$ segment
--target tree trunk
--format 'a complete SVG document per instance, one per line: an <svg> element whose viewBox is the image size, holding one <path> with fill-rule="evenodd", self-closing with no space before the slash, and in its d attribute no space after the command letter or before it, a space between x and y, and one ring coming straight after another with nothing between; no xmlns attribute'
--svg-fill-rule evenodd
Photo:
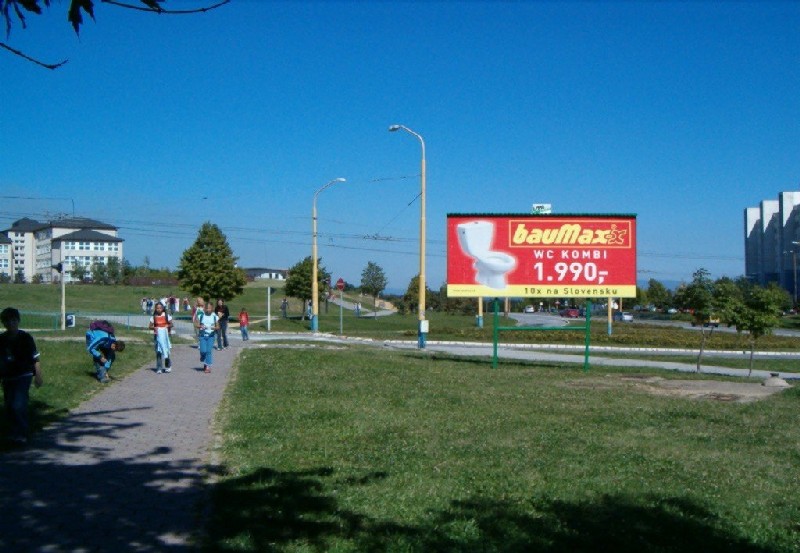
<svg viewBox="0 0 800 553"><path fill-rule="evenodd" d="M701 327L701 343L698 357L697 359L696 372L699 373L701 372L701 361L704 350L706 339L706 335L705 330Z"/></svg>
<svg viewBox="0 0 800 553"><path fill-rule="evenodd" d="M750 352L749 367L748 378L752 375L754 356L755 345L755 341L752 337L752 333L751 335L750 344L751 347Z"/></svg>
<svg viewBox="0 0 800 553"><path fill-rule="evenodd" d="M374 319L377 319L377 308L378 310L377 301L378 296L374 296L373 300L374 310Z"/></svg>

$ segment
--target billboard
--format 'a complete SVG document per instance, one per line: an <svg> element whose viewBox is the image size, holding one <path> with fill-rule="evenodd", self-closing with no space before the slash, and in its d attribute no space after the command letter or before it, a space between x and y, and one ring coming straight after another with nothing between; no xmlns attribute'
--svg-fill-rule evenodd
<svg viewBox="0 0 800 553"><path fill-rule="evenodd" d="M541 215L447 214L447 294L452 297L636 297L636 215Z"/></svg>

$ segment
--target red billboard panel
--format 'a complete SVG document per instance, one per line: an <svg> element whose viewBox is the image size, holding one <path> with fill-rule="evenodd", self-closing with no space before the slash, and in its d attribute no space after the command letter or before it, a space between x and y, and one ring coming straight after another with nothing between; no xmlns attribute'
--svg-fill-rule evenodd
<svg viewBox="0 0 800 553"><path fill-rule="evenodd" d="M447 217L447 293L452 297L636 297L636 219L634 215L533 215L451 214Z"/></svg>

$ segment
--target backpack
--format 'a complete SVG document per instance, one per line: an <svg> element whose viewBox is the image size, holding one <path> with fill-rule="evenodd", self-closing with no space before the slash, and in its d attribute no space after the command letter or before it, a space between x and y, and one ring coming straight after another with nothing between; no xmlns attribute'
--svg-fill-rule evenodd
<svg viewBox="0 0 800 553"><path fill-rule="evenodd" d="M111 335L116 334L113 325L109 321L105 320L95 320L89 323L89 330L101 330L106 332Z"/></svg>

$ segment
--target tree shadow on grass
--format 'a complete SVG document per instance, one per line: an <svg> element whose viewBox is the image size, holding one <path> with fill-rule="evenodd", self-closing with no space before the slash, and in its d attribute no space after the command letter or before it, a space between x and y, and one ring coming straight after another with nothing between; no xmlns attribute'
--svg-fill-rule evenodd
<svg viewBox="0 0 800 553"><path fill-rule="evenodd" d="M313 551L326 551L333 548L363 551L461 552L465 551L584 552L606 551L638 553L645 551L692 553L777 553L786 549L756 546L740 536L735 528L704 508L684 498L670 498L609 496L580 502L547 500L503 501L481 498L451 502L447 508L430 512L422 522L412 524L381 520L343 507L335 496L348 494L348 486L363 486L390 477L384 473L367 474L363 477L338 478L330 467L287 473L264 468L246 476L223 481L214 487L214 509L206 546L207 551L239 550L257 552L301 549Z"/></svg>

